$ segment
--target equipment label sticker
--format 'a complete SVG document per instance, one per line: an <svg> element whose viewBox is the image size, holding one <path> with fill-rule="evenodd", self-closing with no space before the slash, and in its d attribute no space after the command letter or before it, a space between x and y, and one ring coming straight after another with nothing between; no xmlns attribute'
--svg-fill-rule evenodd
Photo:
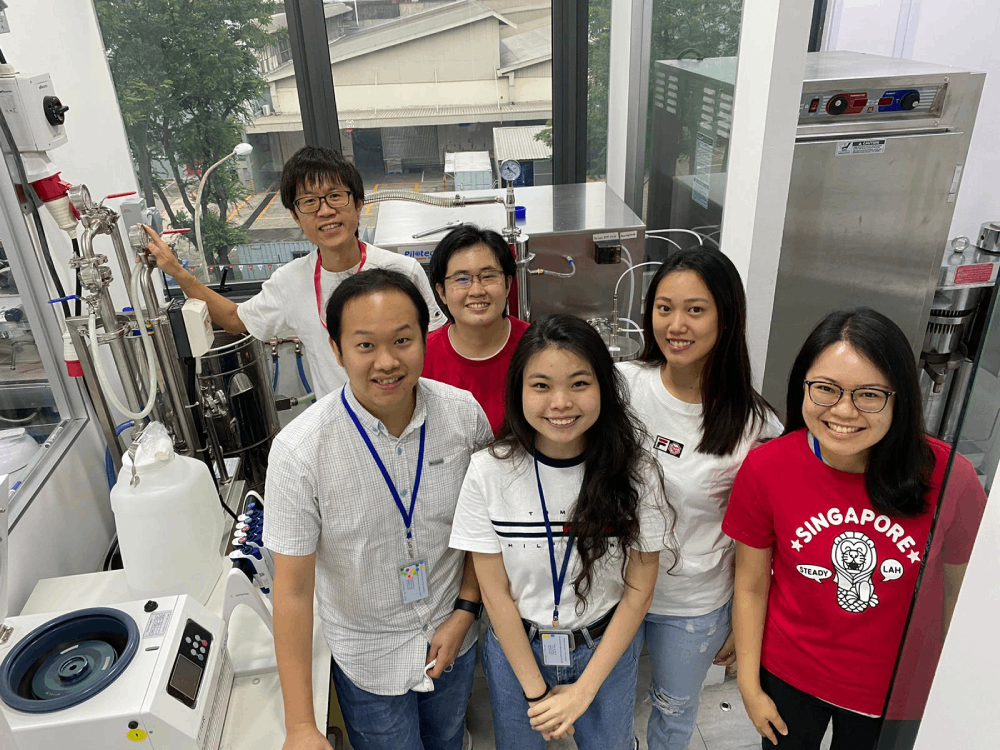
<svg viewBox="0 0 1000 750"><path fill-rule="evenodd" d="M143 638L149 638L162 637L167 631L172 615L172 610L156 612L151 614L143 634Z"/></svg>
<svg viewBox="0 0 1000 750"><path fill-rule="evenodd" d="M886 139L868 139L870 140L839 141L837 145L836 156L870 154L881 154L885 152L886 144Z"/></svg>
<svg viewBox="0 0 1000 750"><path fill-rule="evenodd" d="M624 231L620 233L620 239L623 240L633 239L637 238L637 231L633 230L634 231Z"/></svg>
<svg viewBox="0 0 1000 750"><path fill-rule="evenodd" d="M593 241L598 242L610 240L619 240L619 232L608 232L606 233L599 233L593 235Z"/></svg>

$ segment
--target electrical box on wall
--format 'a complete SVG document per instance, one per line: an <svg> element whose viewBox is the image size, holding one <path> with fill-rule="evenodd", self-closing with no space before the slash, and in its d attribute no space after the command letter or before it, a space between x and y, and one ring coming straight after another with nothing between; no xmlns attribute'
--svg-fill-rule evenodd
<svg viewBox="0 0 1000 750"><path fill-rule="evenodd" d="M613 240L604 240L595 242L595 260L597 264L616 264L621 262L621 242Z"/></svg>
<svg viewBox="0 0 1000 750"><path fill-rule="evenodd" d="M35 76L18 76L0 77L0 106L6 118L16 145L20 151L35 152L46 152L66 143L68 139L63 122L65 109L54 91L51 79L47 73Z"/></svg>

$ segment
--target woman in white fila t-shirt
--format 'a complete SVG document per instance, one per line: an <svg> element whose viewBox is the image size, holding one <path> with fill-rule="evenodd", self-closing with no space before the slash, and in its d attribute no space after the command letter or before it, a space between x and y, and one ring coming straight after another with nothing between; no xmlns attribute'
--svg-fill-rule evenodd
<svg viewBox="0 0 1000 750"><path fill-rule="evenodd" d="M451 547L471 551L484 602L492 623L483 644L483 664L490 692L497 746L506 750L544 750L547 740L573 735L580 750L632 750L635 745L633 718L638 656L634 638L653 596L660 552L666 545L671 514L658 468L641 446L641 426L624 399L625 387L599 334L585 322L570 315L551 315L532 324L516 347L508 370L504 423L492 447L474 454L460 494L452 528Z"/></svg>
<svg viewBox="0 0 1000 750"><path fill-rule="evenodd" d="M632 409L639 414L651 436L649 446L659 460L676 514L675 535L680 552L677 560L662 556L654 598L640 631L652 661L651 711L647 732L649 750L685 750L693 733L702 685L711 664L728 665L736 661L730 622L734 584L734 547L720 529L735 475L751 446L782 432L776 416L752 385L746 334L746 299L739 273L728 258L713 248L696 248L675 253L658 269L650 284L643 315L645 348L640 360L618 366L629 384Z"/></svg>

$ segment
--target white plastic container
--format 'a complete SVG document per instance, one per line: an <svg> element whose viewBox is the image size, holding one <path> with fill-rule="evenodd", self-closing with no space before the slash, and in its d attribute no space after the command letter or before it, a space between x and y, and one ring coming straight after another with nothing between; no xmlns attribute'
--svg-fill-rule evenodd
<svg viewBox="0 0 1000 750"><path fill-rule="evenodd" d="M138 483L133 483L132 462L127 453L123 458L123 466L111 495L121 554L128 585L137 599L179 594L187 594L205 604L222 572L221 555L223 520L219 497L207 467L203 462L165 450L142 452L147 443L143 441L135 458Z"/></svg>

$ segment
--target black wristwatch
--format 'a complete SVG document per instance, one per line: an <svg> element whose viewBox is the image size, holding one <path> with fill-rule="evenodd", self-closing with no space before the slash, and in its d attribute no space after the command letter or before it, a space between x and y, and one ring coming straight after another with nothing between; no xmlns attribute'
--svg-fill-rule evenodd
<svg viewBox="0 0 1000 750"><path fill-rule="evenodd" d="M474 615L475 620L480 620L483 610L483 604L480 602L473 602L469 600L459 598L455 601L453 609L456 611L461 610L466 611Z"/></svg>

